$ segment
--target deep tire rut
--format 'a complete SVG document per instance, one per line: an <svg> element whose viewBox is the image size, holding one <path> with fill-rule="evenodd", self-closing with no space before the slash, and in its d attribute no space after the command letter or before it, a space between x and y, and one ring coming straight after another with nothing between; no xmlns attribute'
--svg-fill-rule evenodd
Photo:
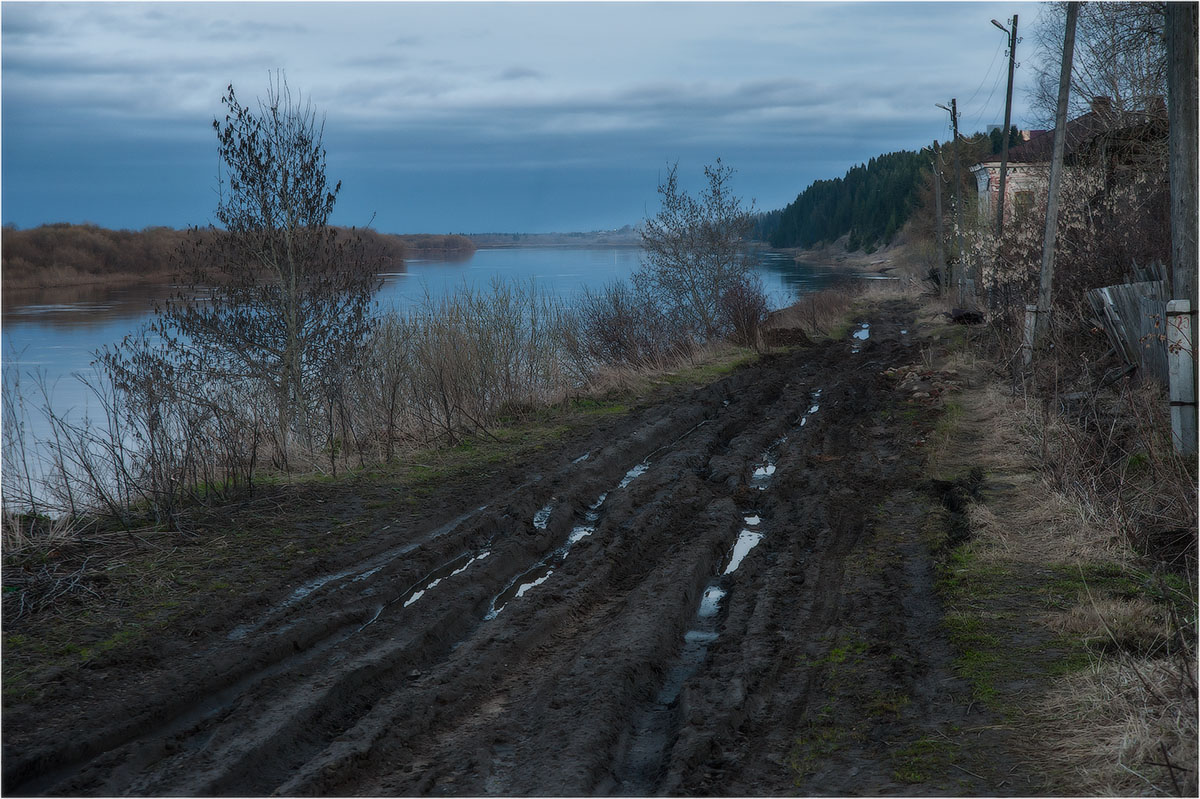
<svg viewBox="0 0 1200 799"><path fill-rule="evenodd" d="M560 465L455 516L413 530L385 524L378 551L303 584L182 664L145 677L147 705L114 725L91 719L92 734L5 759L5 789L11 793L166 795L350 794L530 794L785 793L795 789L796 772L785 762L790 737L811 710L821 671L805 666L827 657L847 606L847 564L872 526L872 514L911 476L900 461L902 446L879 421L895 400L880 371L914 359L900 327L911 325L911 307L895 302L872 325L868 342L834 341L771 356L667 405L645 408L586 453L564 454ZM740 539L748 547L733 564L730 553Z"/></svg>

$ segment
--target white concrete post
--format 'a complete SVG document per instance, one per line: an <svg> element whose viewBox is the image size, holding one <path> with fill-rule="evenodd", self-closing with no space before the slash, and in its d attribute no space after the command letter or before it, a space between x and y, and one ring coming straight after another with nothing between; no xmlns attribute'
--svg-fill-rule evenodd
<svg viewBox="0 0 1200 799"><path fill-rule="evenodd" d="M1028 368L1032 365L1033 355L1033 348L1038 310L1037 304L1027 304L1025 307L1026 311L1023 334L1023 341L1021 347L1024 367Z"/></svg>
<svg viewBox="0 0 1200 799"><path fill-rule="evenodd" d="M1176 453L1193 455L1197 453L1197 412L1195 358L1195 313L1192 309L1190 300L1170 300L1167 305L1167 339L1169 390L1173 441Z"/></svg>

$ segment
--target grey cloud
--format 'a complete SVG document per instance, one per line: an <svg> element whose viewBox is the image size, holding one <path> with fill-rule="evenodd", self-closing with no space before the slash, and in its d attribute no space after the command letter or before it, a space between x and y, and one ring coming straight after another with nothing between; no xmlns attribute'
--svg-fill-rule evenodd
<svg viewBox="0 0 1200 799"><path fill-rule="evenodd" d="M387 69L398 68L411 63L411 59L403 54L386 52L372 55L362 55L344 59L339 62L340 65L353 68L376 69Z"/></svg>
<svg viewBox="0 0 1200 799"><path fill-rule="evenodd" d="M13 37L25 38L33 36L44 35L55 32L58 28L57 22L44 6L35 4L15 3L5 3L3 10L3 22L2 29L3 37L6 41Z"/></svg>
<svg viewBox="0 0 1200 799"><path fill-rule="evenodd" d="M99 77L127 77L132 82L158 81L162 75L175 76L198 73L206 74L219 67L227 71L272 62L272 57L259 53L246 53L234 58L215 56L197 52L175 56L166 64L156 56L127 55L120 57L82 53L67 54L30 48L10 48L5 48L3 56L3 70L24 79L69 75Z"/></svg>
<svg viewBox="0 0 1200 799"><path fill-rule="evenodd" d="M506 69L498 76L501 81L516 81L528 79L539 79L543 77L542 73L533 69L515 66Z"/></svg>

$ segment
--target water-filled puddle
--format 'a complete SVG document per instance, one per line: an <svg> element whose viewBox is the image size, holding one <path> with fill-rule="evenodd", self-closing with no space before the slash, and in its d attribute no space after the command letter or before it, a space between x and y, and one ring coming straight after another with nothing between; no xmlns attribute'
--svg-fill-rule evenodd
<svg viewBox="0 0 1200 799"><path fill-rule="evenodd" d="M869 323L861 323L861 328L853 332L852 336L855 341L851 349L852 354L860 352L861 346L861 342L866 341L869 337Z"/></svg>
<svg viewBox="0 0 1200 799"><path fill-rule="evenodd" d="M709 585L703 593L697 614L701 619L710 618L716 615L719 610L721 601L724 597L726 592L718 586L714 585Z"/></svg>
<svg viewBox="0 0 1200 799"><path fill-rule="evenodd" d="M450 576L455 576L463 572L471 565L475 562L485 559L490 555L490 551L484 551L473 558L465 565L451 572Z"/></svg>
<svg viewBox="0 0 1200 799"><path fill-rule="evenodd" d="M490 551L486 551L469 558L464 564L458 565L468 557L465 553L440 567L418 583L424 587L416 591L403 603L403 607L407 607L418 601L429 591L436 587L444 580L462 573L473 564L489 556Z"/></svg>
<svg viewBox="0 0 1200 799"><path fill-rule="evenodd" d="M618 485L618 489L624 489L635 479L648 471L650 465L648 461L644 461L636 465L628 471Z"/></svg>
<svg viewBox="0 0 1200 799"><path fill-rule="evenodd" d="M550 517L552 512L552 504L548 504L536 512L533 518L533 523L536 528L541 529L546 529Z"/></svg>
<svg viewBox="0 0 1200 799"><path fill-rule="evenodd" d="M801 418L799 424L802 427L806 425L810 415L814 414L820 410L819 400L821 393L821 389L816 389L811 394L811 401L812 403L805 414Z"/></svg>
<svg viewBox="0 0 1200 799"><path fill-rule="evenodd" d="M595 532L600 515L600 509L608 495L608 491L599 495L596 501L590 505L584 514L586 523L575 526L562 546L521 575L516 578L494 599L488 612L485 616L485 620L493 619L514 599L522 597L529 591L545 582L553 574L554 566L565 561L573 545Z"/></svg>
<svg viewBox="0 0 1200 799"><path fill-rule="evenodd" d="M903 335L907 335L908 331L907 329L901 329L900 332Z"/></svg>
<svg viewBox="0 0 1200 799"><path fill-rule="evenodd" d="M742 530L734 546L729 564L723 573L725 576L735 572L744 558L763 538L763 534L754 532L747 530Z"/></svg>
<svg viewBox="0 0 1200 799"><path fill-rule="evenodd" d="M761 523L761 518L757 515L744 516L744 523L751 526L756 526Z"/></svg>
<svg viewBox="0 0 1200 799"><path fill-rule="evenodd" d="M552 569L548 569L545 574L529 582L521 584L518 588L514 596L516 598L520 598L527 592L533 588L542 584L554 573Z"/></svg>
<svg viewBox="0 0 1200 799"><path fill-rule="evenodd" d="M574 528L569 535L567 541L568 545L573 545L595 531L595 527L591 525L579 525ZM565 560L566 553L563 555Z"/></svg>
<svg viewBox="0 0 1200 799"><path fill-rule="evenodd" d="M572 460L572 464L578 464L587 460L590 456L590 452L585 452L584 454Z"/></svg>
<svg viewBox="0 0 1200 799"><path fill-rule="evenodd" d="M765 491L769 485L776 471L776 466L771 460L769 454L764 456L763 462L755 468L749 480L749 485L761 491Z"/></svg>
<svg viewBox="0 0 1200 799"><path fill-rule="evenodd" d="M512 600L522 597L533 588L545 583L553 573L554 569L546 561L542 561L516 578L493 600L492 605L485 617L485 621L496 618Z"/></svg>

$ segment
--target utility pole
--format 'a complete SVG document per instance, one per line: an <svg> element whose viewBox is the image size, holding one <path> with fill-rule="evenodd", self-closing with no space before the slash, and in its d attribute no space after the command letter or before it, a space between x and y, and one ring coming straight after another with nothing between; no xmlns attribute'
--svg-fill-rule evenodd
<svg viewBox="0 0 1200 799"><path fill-rule="evenodd" d="M959 138L956 98L952 98L951 105L951 113L953 124L954 145L955 187L955 199L957 231L956 239L959 257L960 286L963 286L962 275L966 270L966 255L963 243L964 220L963 215L961 160L961 148ZM960 300L962 294L960 287Z"/></svg>
<svg viewBox="0 0 1200 799"><path fill-rule="evenodd" d="M963 243L964 217L962 190L961 159L961 150L958 127L958 119L956 98L951 99L951 114L953 125L954 146L955 188L956 227L956 242L958 251L959 269L960 301L962 301L964 283L963 276L968 270L966 264L967 259Z"/></svg>
<svg viewBox="0 0 1200 799"><path fill-rule="evenodd" d="M949 285L946 264L943 230L943 219L941 185L942 181L941 166L941 157L937 141L934 140L934 183L936 214L936 236L937 246L936 251L939 279L939 294L944 296L948 293Z"/></svg>
<svg viewBox="0 0 1200 799"><path fill-rule="evenodd" d="M1197 52L1198 16L1196 3L1167 3L1165 20L1167 56L1170 203L1172 247L1172 298L1167 307L1169 394L1174 448L1178 453L1195 456L1197 450L1197 401L1196 344L1198 251L1197 244L1197 151L1198 59Z"/></svg>
<svg viewBox="0 0 1200 799"><path fill-rule="evenodd" d="M1197 6L1193 3L1166 3L1166 30L1168 61L1169 174L1171 199L1172 269L1172 298L1189 300L1196 310L1198 253L1197 246L1197 24Z"/></svg>
<svg viewBox="0 0 1200 799"><path fill-rule="evenodd" d="M1041 343L1049 329L1051 306L1060 183L1065 148L1067 112L1072 69L1076 22L1080 3L1074 1L1068 3L1059 87L1054 140L1049 183L1038 301L1034 337L1035 345Z"/></svg>
<svg viewBox="0 0 1200 799"><path fill-rule="evenodd" d="M958 266L955 272L956 281L959 287L959 299L962 300L964 283L963 278L965 267L965 251L963 245L963 233L964 225L963 216L961 166L956 98L952 98L950 107L940 104L935 105L950 113L951 117L953 133L953 145L955 177L955 188L954 195L956 211L956 243L958 259Z"/></svg>
<svg viewBox="0 0 1200 799"><path fill-rule="evenodd" d="M1012 19L1012 28L1010 32L996 20L992 19L992 24L1009 34L1009 61L1008 78L1002 144L1002 155L999 182L999 190L997 220L997 239L1002 238L1004 222L1004 211L1006 192L1006 176L1008 161L1012 103L1015 65L1015 51L1018 40L1017 35L1018 17L1015 13Z"/></svg>

